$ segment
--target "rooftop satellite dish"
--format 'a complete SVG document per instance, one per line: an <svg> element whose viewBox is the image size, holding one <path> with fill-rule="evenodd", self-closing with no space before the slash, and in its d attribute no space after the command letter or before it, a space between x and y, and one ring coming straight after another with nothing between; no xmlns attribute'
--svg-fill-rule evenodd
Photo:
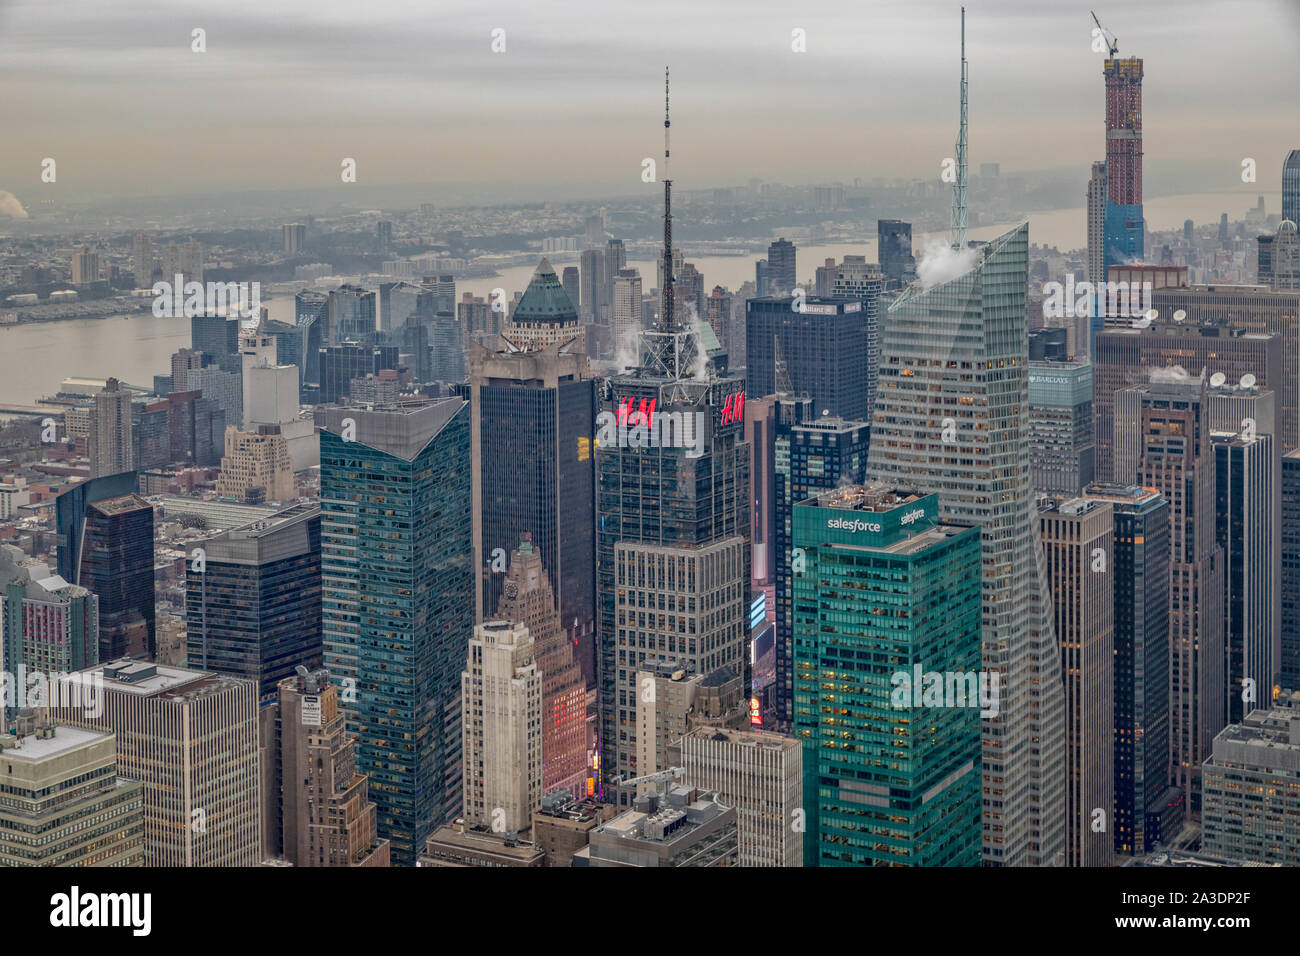
<svg viewBox="0 0 1300 956"><path fill-rule="evenodd" d="M1223 386L1226 380L1226 375L1221 372L1213 374L1210 380L1211 387L1219 387Z"/></svg>
<svg viewBox="0 0 1300 956"><path fill-rule="evenodd" d="M1146 311L1145 318L1150 321L1154 321L1159 317L1159 313L1157 309L1153 308Z"/></svg>
<svg viewBox="0 0 1300 956"><path fill-rule="evenodd" d="M1174 312L1173 317L1176 322L1181 322L1185 321L1187 314L1185 310L1179 309Z"/></svg>
<svg viewBox="0 0 1300 956"><path fill-rule="evenodd" d="M1253 374L1247 373L1240 380L1240 387L1249 389L1254 387L1256 383L1256 378Z"/></svg>
<svg viewBox="0 0 1300 956"><path fill-rule="evenodd" d="M1142 329L1150 327L1152 320L1149 315L1146 317L1135 319L1132 323L1132 327L1136 329Z"/></svg>

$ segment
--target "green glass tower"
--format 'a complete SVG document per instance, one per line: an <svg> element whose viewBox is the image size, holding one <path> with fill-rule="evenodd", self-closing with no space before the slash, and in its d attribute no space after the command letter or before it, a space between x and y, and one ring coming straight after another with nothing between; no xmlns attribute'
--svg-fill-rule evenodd
<svg viewBox="0 0 1300 956"><path fill-rule="evenodd" d="M804 749L805 866L979 866L981 861L981 715L998 710L998 686L982 683L980 599L981 529L941 520L937 496L850 486L808 499L794 507L794 730Z"/></svg>
<svg viewBox="0 0 1300 956"><path fill-rule="evenodd" d="M458 397L398 406L319 407L316 420L321 429L321 515L323 663L339 686L339 700L358 739L357 769L369 776L380 835L390 841L393 864L412 866L436 826L459 812L461 793L460 675L474 621L471 527L469 405Z"/></svg>

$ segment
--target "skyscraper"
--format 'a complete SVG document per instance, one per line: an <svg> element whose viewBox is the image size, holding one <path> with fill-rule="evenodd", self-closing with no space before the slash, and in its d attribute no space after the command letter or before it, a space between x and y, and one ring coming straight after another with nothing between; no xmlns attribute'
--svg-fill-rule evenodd
<svg viewBox="0 0 1300 956"><path fill-rule="evenodd" d="M191 315L191 348L195 351L203 351L221 370L232 371L242 370L242 361L239 357L239 341L240 321L221 315ZM173 390L182 391L181 383L173 382Z"/></svg>
<svg viewBox="0 0 1300 956"><path fill-rule="evenodd" d="M1220 323L1249 334L1274 334L1281 338L1281 386L1277 385L1255 372L1259 385L1279 392L1280 438L1284 452L1300 446L1300 290L1273 290L1250 286L1200 285L1196 286L1158 288L1154 290L1153 303L1161 316L1176 316L1179 311L1184 312L1186 324L1206 325ZM1200 369L1188 368L1193 374Z"/></svg>
<svg viewBox="0 0 1300 956"><path fill-rule="evenodd" d="M131 395L121 388L117 378L108 378L103 389L96 394L89 443L91 477L108 476L130 471L134 468L134 451L132 429Z"/></svg>
<svg viewBox="0 0 1300 956"><path fill-rule="evenodd" d="M99 662L99 624L98 597L87 589L68 582L51 572L48 566L28 559L21 549L4 544L0 549L0 652L8 675L19 675L20 668L50 674L82 669ZM15 701L0 699L0 716L4 716L4 707L15 710Z"/></svg>
<svg viewBox="0 0 1300 956"><path fill-rule="evenodd" d="M878 220L878 255L880 267L887 285L892 288L904 287L914 275L915 265L912 249L912 224L901 220Z"/></svg>
<svg viewBox="0 0 1300 956"><path fill-rule="evenodd" d="M637 775L637 672L643 665L673 659L688 662L702 675L726 666L742 677L747 692L753 681L748 645L749 577L749 449L743 440L744 383L704 348L708 326L686 326L675 314L670 177L667 170L668 120L665 116L665 198L662 305L658 327L643 334L640 365L608 380L597 439L597 570L601 771L603 779Z"/></svg>
<svg viewBox="0 0 1300 956"><path fill-rule="evenodd" d="M542 676L542 789L546 795L563 788L577 797L586 796L588 779L587 756L586 684L575 653L576 648L561 626L553 590L539 555L530 541L525 540L511 554L503 591L495 613L495 619L525 624L533 644L533 655Z"/></svg>
<svg viewBox="0 0 1300 956"><path fill-rule="evenodd" d="M790 295L797 285L796 246L782 237L769 245L767 258L769 290L770 295Z"/></svg>
<svg viewBox="0 0 1300 956"><path fill-rule="evenodd" d="M778 729L784 732L792 725L794 680L793 631L794 618L792 564L801 563L794 551L794 507L800 502L846 483L861 484L866 476L869 428L865 422L813 417L810 400L776 397L774 467L770 477L773 508L773 530L776 621L774 636L775 682L769 701Z"/></svg>
<svg viewBox="0 0 1300 956"><path fill-rule="evenodd" d="M121 657L152 657L156 652L153 537L154 521L153 507L136 494L92 502L86 510L77 583L99 596L100 661Z"/></svg>
<svg viewBox="0 0 1300 956"><path fill-rule="evenodd" d="M1123 388L1146 383L1161 370L1180 366L1193 375L1205 370L1210 374L1221 373L1235 385L1245 374L1253 374L1260 387L1282 391L1282 343L1279 336L1242 331L1223 322L1203 324L1176 320L1161 307L1161 317L1144 328L1106 328L1096 336L1092 366L1095 378L1094 409L1097 480L1130 485L1136 476L1115 471L1116 393Z"/></svg>
<svg viewBox="0 0 1300 956"><path fill-rule="evenodd" d="M1091 175L1087 189L1087 280L1095 285L1106 279L1106 266L1104 256L1106 206L1108 193L1106 173L1106 163L1102 161L1093 161L1091 169Z"/></svg>
<svg viewBox="0 0 1300 956"><path fill-rule="evenodd" d="M1280 668L1280 581L1281 543L1278 527L1280 462L1275 435L1257 429L1253 418L1243 428L1239 421L1231 431L1213 431L1210 436L1215 460L1216 543L1223 550L1225 578L1223 616L1227 723L1240 723L1251 710L1268 706Z"/></svg>
<svg viewBox="0 0 1300 956"><path fill-rule="evenodd" d="M466 822L491 828L494 832L518 832L530 828L532 813L540 807L542 792L542 676L534 659L532 639L525 624L491 620L475 627L462 680L464 815Z"/></svg>
<svg viewBox="0 0 1300 956"><path fill-rule="evenodd" d="M0 735L0 761L5 769L6 804L0 810L0 859L6 867L136 867L142 865L145 843L142 783L118 777L116 743L113 733L56 725L42 712L34 716L19 716L17 726L20 736Z"/></svg>
<svg viewBox="0 0 1300 956"><path fill-rule="evenodd" d="M1225 723L1224 554L1208 530L1215 527L1215 457L1210 441L1209 411L1203 378L1169 381L1127 388L1116 394L1116 469L1119 474L1133 473L1139 486L1160 492L1170 503L1170 580L1171 738L1173 783L1186 794L1189 813L1200 813L1200 766L1210 753L1211 742Z"/></svg>
<svg viewBox="0 0 1300 956"><path fill-rule="evenodd" d="M319 506L313 503L293 506L266 518L200 541L202 564L187 560L186 597L187 661L196 667L242 677L255 682L260 700L276 696L280 682L292 675L299 664L315 670L321 663L321 514Z"/></svg>
<svg viewBox="0 0 1300 956"><path fill-rule="evenodd" d="M1279 602L1281 611L1280 648L1281 685L1288 689L1300 688L1300 449L1284 455L1281 461L1281 509L1278 529L1281 540L1281 581Z"/></svg>
<svg viewBox="0 0 1300 956"><path fill-rule="evenodd" d="M866 262L865 256L846 255L836 271L833 281L831 293L833 297L855 299L862 302L862 320L865 327L866 343L866 413L863 419L869 423L872 419L878 388L880 349L880 328L879 305L880 295L884 287L884 281L878 266Z"/></svg>
<svg viewBox="0 0 1300 956"><path fill-rule="evenodd" d="M585 347L583 330L575 306L569 299L548 260L543 257L511 317L504 335L518 349L537 349L574 343L572 347L575 351L583 351Z"/></svg>
<svg viewBox="0 0 1300 956"><path fill-rule="evenodd" d="M356 286L344 285L328 293L328 337L325 345L337 346L349 341L363 342L370 341L373 334L377 329L376 294Z"/></svg>
<svg viewBox="0 0 1300 956"><path fill-rule="evenodd" d="M814 414L835 416L854 421L865 421L868 395L867 326L863 319L864 308L862 300L805 298L802 303L785 295L750 299L746 304L746 378L748 392L758 398L778 392L776 361L782 360L793 394L809 396L814 400Z"/></svg>
<svg viewBox="0 0 1300 956"><path fill-rule="evenodd" d="M596 324L604 324L606 319L603 302L605 283L605 255L602 249L587 249L581 253L580 260L581 309L583 321Z"/></svg>
<svg viewBox="0 0 1300 956"><path fill-rule="evenodd" d="M979 601L980 529L942 521L937 496L850 487L820 495L794 506L794 542L807 563L794 576L795 635L794 736L803 743L803 804L806 814L804 866L978 866L980 861L981 713L997 709L998 686L981 686Z"/></svg>
<svg viewBox="0 0 1300 956"><path fill-rule="evenodd" d="M766 732L699 727L684 736L681 741L683 780L690 785L717 791L723 804L738 808L739 866L803 866L803 833L793 825L803 804L802 746L791 737Z"/></svg>
<svg viewBox="0 0 1300 956"><path fill-rule="evenodd" d="M568 349L492 352L475 345L468 394L472 426L473 548L477 592L475 621L492 620L505 585L508 555L526 538L531 541L558 596L558 609L565 636L574 646L587 679L594 682L595 586L595 463L591 437L596 415L596 385L590 374L586 354Z"/></svg>
<svg viewBox="0 0 1300 956"><path fill-rule="evenodd" d="M1182 792L1170 787L1169 638L1169 593L1170 529L1168 501L1153 490L1109 484L1093 484L1086 491L1086 497L1111 504L1114 541L1107 575L1113 586L1114 656L1113 724L1114 728L1114 809L1110 823L1115 853L1131 857L1150 851L1176 834L1182 818Z"/></svg>
<svg viewBox="0 0 1300 956"><path fill-rule="evenodd" d="M278 683L280 794L284 857L295 866L318 867L387 867L390 863L389 842L377 836L375 804L369 798L368 777L357 769L356 738L346 732L344 712L339 708L338 689L330 682L328 672L303 669Z"/></svg>
<svg viewBox="0 0 1300 956"><path fill-rule="evenodd" d="M133 235L132 250L132 266L133 278L138 289L152 288L152 278L155 267L155 257L153 239L151 234L144 232L138 232Z"/></svg>
<svg viewBox="0 0 1300 956"><path fill-rule="evenodd" d="M1300 225L1300 149L1292 149L1284 162L1282 181L1282 218Z"/></svg>
<svg viewBox="0 0 1300 956"><path fill-rule="evenodd" d="M1093 381L1092 366L1084 362L1038 361L1029 362L1029 452L1032 481L1035 492L1074 497L1094 478L1094 452Z"/></svg>
<svg viewBox="0 0 1300 956"><path fill-rule="evenodd" d="M350 730L358 735L358 768L369 776L381 836L390 840L393 863L410 866L439 822L458 813L461 805L460 675L475 613L472 562L469 408L460 398L447 398L416 404L378 408L320 407L316 414L321 433L322 624L325 666L339 687Z"/></svg>
<svg viewBox="0 0 1300 956"><path fill-rule="evenodd" d="M1040 506L1039 514L1060 655L1060 666L1066 702L1066 865L1076 867L1109 866L1114 845L1109 826L1113 808L1114 668L1112 560L1113 511L1107 501L1079 498L1048 498Z"/></svg>
<svg viewBox="0 0 1300 956"><path fill-rule="evenodd" d="M1107 198L1104 230L1104 265L1121 265L1144 257L1142 97L1143 62L1140 58L1118 58L1113 55L1105 61L1103 70L1106 84L1106 169Z"/></svg>
<svg viewBox="0 0 1300 956"><path fill-rule="evenodd" d="M956 278L930 288L914 284L893 304L883 325L880 385L872 430L868 475L875 481L939 494L940 516L946 521L979 524L983 530L983 670L999 672L1002 697L999 714L984 721L984 861L986 865L1050 865L1064 848L1064 721L1062 684L1031 481L1027 440L1028 370L1025 323L1028 223L973 251L956 254L974 256L972 268Z"/></svg>
<svg viewBox="0 0 1300 956"><path fill-rule="evenodd" d="M143 782L146 867L241 867L258 865L262 859L262 796L256 690L251 682L223 675L144 662L116 661L61 677L62 686L103 687L92 691L102 703L98 713L83 706L56 706L51 713L58 723L93 730L110 730L116 735L119 775ZM75 695L61 690L64 700Z"/></svg>

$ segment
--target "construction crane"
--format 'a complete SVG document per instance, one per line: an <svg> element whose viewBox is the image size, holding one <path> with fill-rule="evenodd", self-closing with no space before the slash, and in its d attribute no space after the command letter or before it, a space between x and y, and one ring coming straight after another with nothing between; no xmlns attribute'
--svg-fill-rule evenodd
<svg viewBox="0 0 1300 956"><path fill-rule="evenodd" d="M1103 37L1107 42L1109 49L1109 57L1114 58L1118 51L1118 39L1101 25L1094 12L1090 10L1092 17Z"/></svg>

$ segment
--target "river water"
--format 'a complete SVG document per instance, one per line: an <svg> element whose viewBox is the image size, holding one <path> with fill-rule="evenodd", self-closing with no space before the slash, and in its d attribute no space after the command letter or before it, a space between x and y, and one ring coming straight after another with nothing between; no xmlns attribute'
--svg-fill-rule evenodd
<svg viewBox="0 0 1300 956"><path fill-rule="evenodd" d="M171 354L190 344L189 323L185 318L159 318L143 311L129 316L0 327L0 404L33 405L40 397L54 394L65 377L117 378L134 385L150 386L154 374L169 374ZM1198 225L1217 221L1224 211L1235 222L1255 203L1258 193L1244 189L1236 193L1165 197L1145 204L1149 230L1179 229L1185 219L1192 218ZM1084 208L1030 213L1030 241L1069 250L1085 245L1086 215ZM717 284L733 290L754 277L754 263L759 254L743 256L688 257L704 275L706 292ZM865 255L869 261L877 261L875 238L857 243L798 246L798 278L807 279L826 258L842 259L845 254ZM508 268L496 277L466 280L457 284L457 299L464 291L487 297L493 288L505 288L507 298L524 289L533 271L532 265ZM264 302L272 319L294 322L294 295L283 292ZM640 270L646 291L657 283L655 262L640 260L628 264ZM972 239L993 239L1009 227L1005 224L970 229ZM919 255L927 237L914 235L914 251Z"/></svg>

